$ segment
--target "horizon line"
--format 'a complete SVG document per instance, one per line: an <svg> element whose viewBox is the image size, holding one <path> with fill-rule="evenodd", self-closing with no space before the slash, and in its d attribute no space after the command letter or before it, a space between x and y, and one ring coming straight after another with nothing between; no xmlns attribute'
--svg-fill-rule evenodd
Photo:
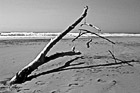
<svg viewBox="0 0 140 93"><path fill-rule="evenodd" d="M55 32L53 31L54 32L46 31L3 31L5 32L0 32L1 33L17 33L15 32L20 33L20 32L23 33L25 32L26 33L61 33L63 31L58 32L60 31ZM104 33L113 33L120 34L118 33L127 34L140 34L140 32L101 32L101 34ZM77 32L68 32L71 33L80 33L76 31ZM95 32L94 30L93 32Z"/></svg>

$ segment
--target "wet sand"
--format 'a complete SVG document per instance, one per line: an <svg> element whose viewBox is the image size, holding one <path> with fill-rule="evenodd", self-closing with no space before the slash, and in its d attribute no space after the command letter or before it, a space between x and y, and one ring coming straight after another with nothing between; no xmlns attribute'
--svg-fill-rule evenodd
<svg viewBox="0 0 140 93"><path fill-rule="evenodd" d="M49 41L50 40L33 39L31 40L0 40L0 93L140 93L140 66L139 62L135 63L133 63L134 67L127 65L120 65L104 67L89 68L81 69L73 69L59 72L51 73L43 75L25 83L13 86L10 91L7 86L3 85L3 82L7 80L12 77L15 73L21 69L33 60L37 55ZM140 38L136 37L125 37L117 38L119 37L109 38L117 44L114 45L102 39L96 38L92 38L93 40L90 44L90 48L87 48L86 43L91 38L85 38L79 39L74 42L71 42L71 39L66 39L62 40L50 51L48 55L50 55L56 52L65 51L69 51L75 45L76 49L82 52L83 59L79 59L74 61L73 63L78 63L83 62L84 64L78 66L85 66L101 64L106 63L111 63L115 62L114 60L109 58L112 55L107 50L111 50L114 55L118 58L122 60L140 60ZM66 57L57 59L50 62L41 66L38 70L34 71L34 73L38 73L50 70L57 67L61 66L66 62L74 58L74 56L72 57Z"/></svg>

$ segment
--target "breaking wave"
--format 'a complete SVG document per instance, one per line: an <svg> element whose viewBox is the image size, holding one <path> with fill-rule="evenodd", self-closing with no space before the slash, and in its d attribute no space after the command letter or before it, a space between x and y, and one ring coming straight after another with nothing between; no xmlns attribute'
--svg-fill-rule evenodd
<svg viewBox="0 0 140 93"><path fill-rule="evenodd" d="M43 33L29 32L2 32L4 33L0 33L0 39L49 39L53 38L61 33ZM122 33L97 33L100 35L106 37L139 37L140 35L140 34L136 34ZM77 36L79 34L77 33L69 33L63 38L73 38ZM84 38L85 37L90 37L90 36L94 37L98 37L96 35L88 33L89 34L85 34L81 36Z"/></svg>

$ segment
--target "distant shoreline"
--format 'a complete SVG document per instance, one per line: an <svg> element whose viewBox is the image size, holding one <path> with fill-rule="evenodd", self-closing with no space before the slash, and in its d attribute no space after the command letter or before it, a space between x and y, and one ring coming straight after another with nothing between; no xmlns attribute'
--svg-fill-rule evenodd
<svg viewBox="0 0 140 93"><path fill-rule="evenodd" d="M32 32L2 32L4 33L0 33L0 40L11 39L50 39L55 37L61 33L38 33L34 32L36 33ZM140 34L136 34L124 33L99 33L99 35L106 37L140 37ZM67 39L76 37L79 33L69 33L63 38L67 38ZM92 34L85 34L81 36L81 38L94 37L98 37Z"/></svg>

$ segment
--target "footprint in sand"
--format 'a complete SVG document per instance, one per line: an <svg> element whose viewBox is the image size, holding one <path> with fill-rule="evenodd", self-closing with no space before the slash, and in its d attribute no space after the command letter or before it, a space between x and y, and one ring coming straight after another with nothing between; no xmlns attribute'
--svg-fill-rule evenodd
<svg viewBox="0 0 140 93"><path fill-rule="evenodd" d="M54 90L49 93L60 93L60 92L59 88L58 90Z"/></svg>
<svg viewBox="0 0 140 93"><path fill-rule="evenodd" d="M101 91L99 92L102 93L110 93L111 92L112 93L116 92L111 88L116 87L114 86L118 83L116 82L118 81L114 80L112 81L104 86L103 86ZM113 91L114 91L115 92L113 92Z"/></svg>
<svg viewBox="0 0 140 93"><path fill-rule="evenodd" d="M97 82L104 83L108 81L98 78L100 79L97 79Z"/></svg>

